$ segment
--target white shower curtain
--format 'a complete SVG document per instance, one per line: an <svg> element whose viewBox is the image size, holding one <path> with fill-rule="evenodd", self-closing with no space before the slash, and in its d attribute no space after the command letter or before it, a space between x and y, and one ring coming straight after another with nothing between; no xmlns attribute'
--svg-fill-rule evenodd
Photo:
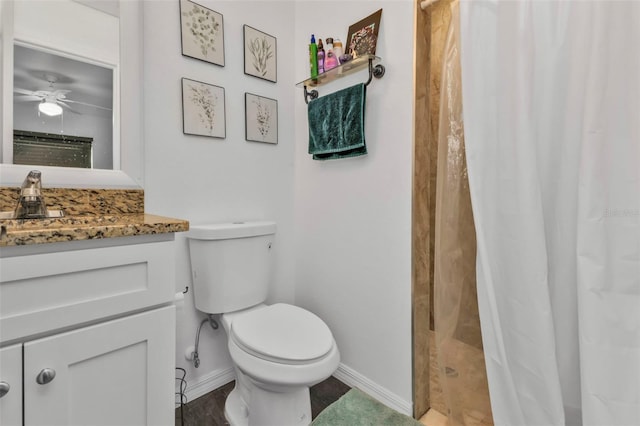
<svg viewBox="0 0 640 426"><path fill-rule="evenodd" d="M471 0L461 2L461 47L463 107L469 179L477 237L477 284L485 355L495 424L499 425L640 425L640 1L495 1Z"/></svg>

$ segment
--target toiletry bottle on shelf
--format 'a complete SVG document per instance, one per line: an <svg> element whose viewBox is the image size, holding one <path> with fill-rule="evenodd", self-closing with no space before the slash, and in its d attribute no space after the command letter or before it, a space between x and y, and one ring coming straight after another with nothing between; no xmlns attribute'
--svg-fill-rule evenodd
<svg viewBox="0 0 640 426"><path fill-rule="evenodd" d="M338 66L338 62L337 58L334 53L333 46L333 38L326 38L327 45L325 58L324 63L324 68L325 72Z"/></svg>
<svg viewBox="0 0 640 426"><path fill-rule="evenodd" d="M325 71L324 68L325 51L323 45L322 39L318 39L317 49L318 51L317 55L318 73L322 73Z"/></svg>
<svg viewBox="0 0 640 426"><path fill-rule="evenodd" d="M333 49L334 55L337 59L339 64L341 64L340 59L344 52L343 53L343 48L342 43L339 39L335 39L333 45Z"/></svg>
<svg viewBox="0 0 640 426"><path fill-rule="evenodd" d="M316 43L314 35L312 33L311 40L309 46L309 53L310 71L310 75L312 78L316 78L318 74L318 47Z"/></svg>

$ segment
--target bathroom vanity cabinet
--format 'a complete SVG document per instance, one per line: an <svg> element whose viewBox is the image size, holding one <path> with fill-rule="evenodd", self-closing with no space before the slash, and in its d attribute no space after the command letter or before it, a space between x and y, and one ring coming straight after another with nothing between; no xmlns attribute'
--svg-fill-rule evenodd
<svg viewBox="0 0 640 426"><path fill-rule="evenodd" d="M0 425L141 425L168 425L174 423L175 331L173 233L0 248L0 383L0 389L9 389L0 399Z"/></svg>

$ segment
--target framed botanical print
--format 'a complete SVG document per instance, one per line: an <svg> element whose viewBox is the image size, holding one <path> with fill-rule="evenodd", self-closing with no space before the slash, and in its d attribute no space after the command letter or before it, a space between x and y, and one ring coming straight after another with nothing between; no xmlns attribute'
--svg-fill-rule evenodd
<svg viewBox="0 0 640 426"><path fill-rule="evenodd" d="M244 25L244 70L245 74L253 76L273 82L277 82L277 39L272 36L247 25Z"/></svg>
<svg viewBox="0 0 640 426"><path fill-rule="evenodd" d="M186 56L215 64L221 66L225 66L224 43L224 34L223 15L189 0L180 0L180 14L181 28L182 54Z"/></svg>
<svg viewBox="0 0 640 426"><path fill-rule="evenodd" d="M249 93L245 93L245 137L247 141L261 142L274 144L278 144L278 113L277 100L264 97Z"/></svg>
<svg viewBox="0 0 640 426"><path fill-rule="evenodd" d="M185 78L182 78L183 129L183 133L192 135L205 136L224 139L226 135L225 98L225 91L223 87L218 86Z"/></svg>

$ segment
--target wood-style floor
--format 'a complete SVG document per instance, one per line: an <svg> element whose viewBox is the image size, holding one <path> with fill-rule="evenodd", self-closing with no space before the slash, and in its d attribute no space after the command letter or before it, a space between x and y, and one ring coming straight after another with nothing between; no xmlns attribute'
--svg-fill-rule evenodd
<svg viewBox="0 0 640 426"><path fill-rule="evenodd" d="M184 423L182 423L181 410L179 406L175 412L175 426L218 426L229 425L224 416L224 404L227 396L234 389L234 381L228 384L184 405L182 412ZM312 416L314 418L325 408L338 399L351 388L334 377L329 377L328 379L310 388Z"/></svg>

